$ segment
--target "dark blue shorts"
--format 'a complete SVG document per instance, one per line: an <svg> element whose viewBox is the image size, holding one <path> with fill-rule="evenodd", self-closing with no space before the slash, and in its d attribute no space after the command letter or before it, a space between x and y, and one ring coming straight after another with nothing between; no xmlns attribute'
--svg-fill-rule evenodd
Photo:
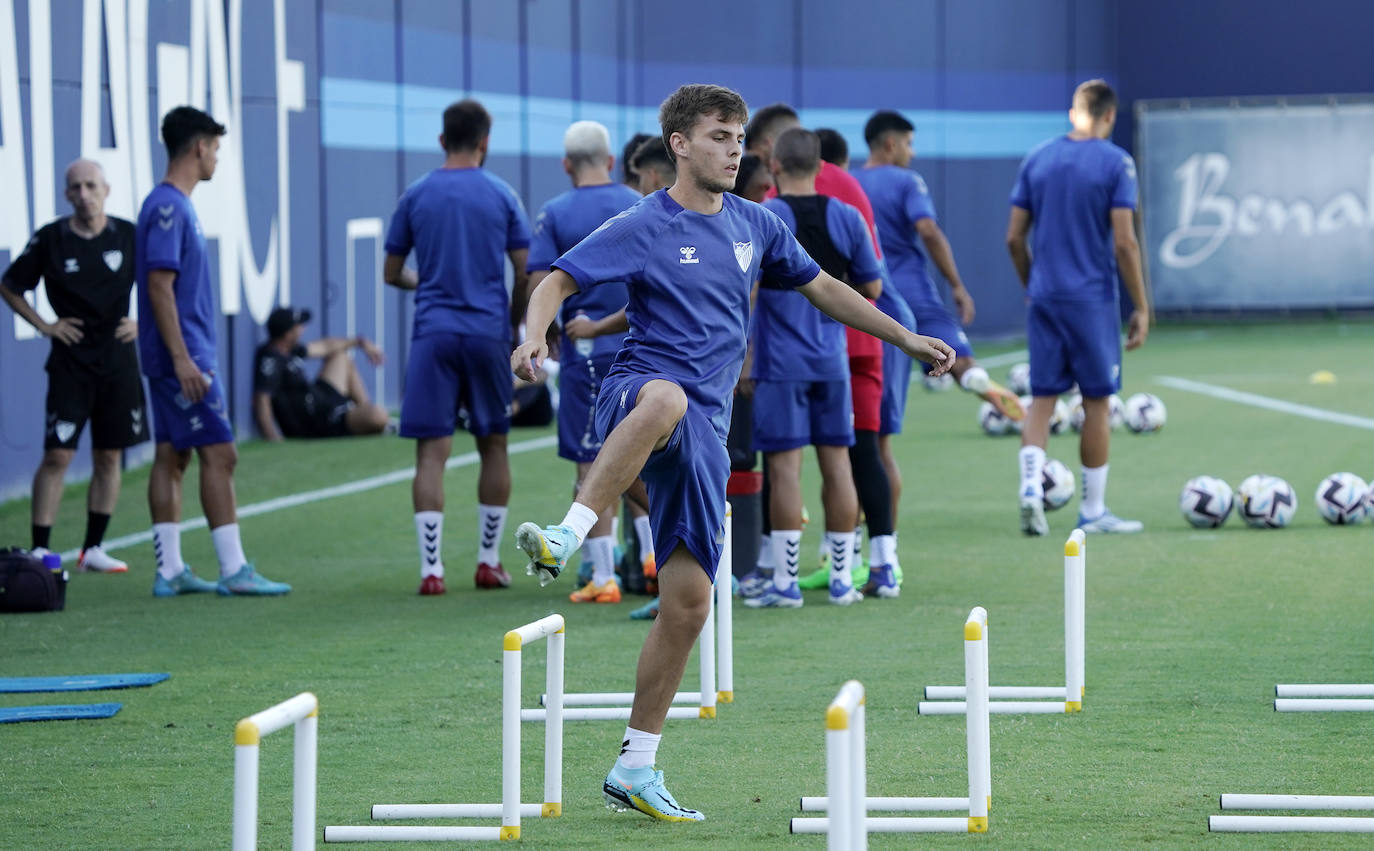
<svg viewBox="0 0 1374 851"><path fill-rule="evenodd" d="M450 437L459 423L474 436L508 433L510 426L509 412L514 380L510 365L510 346L505 339L447 334L432 334L412 340L401 412L400 436L411 438Z"/></svg>
<svg viewBox="0 0 1374 851"><path fill-rule="evenodd" d="M154 438L157 443L170 443L177 451L221 443L233 443L234 437L220 381L211 375L209 390L199 403L191 404L182 393L180 382L176 377L157 377L149 376L148 380L154 424Z"/></svg>
<svg viewBox="0 0 1374 851"><path fill-rule="evenodd" d="M571 359L565 362L559 374L558 439L558 455L567 460L587 464L594 460L602 442L595 424L596 399L601 385L615 358L613 353L604 357L592 359L590 368L586 359Z"/></svg>
<svg viewBox="0 0 1374 851"><path fill-rule="evenodd" d="M921 334L942 340L954 350L957 358L972 358L974 354L968 338L958 320L945 307L941 306L924 306L912 309L916 318L916 322ZM929 364L921 362L921 370L927 374L933 367Z"/></svg>
<svg viewBox="0 0 1374 851"><path fill-rule="evenodd" d="M854 444L853 410L849 378L828 381L780 381L760 380L755 383L753 407L754 449L765 452L780 452L807 446L850 446Z"/></svg>
<svg viewBox="0 0 1374 851"><path fill-rule="evenodd" d="M1117 392L1121 386L1121 343L1119 309L1116 302L1098 302L1031 300L1027 313L1027 333L1032 395L1051 396L1067 392L1075 382L1085 398L1103 398Z"/></svg>
<svg viewBox="0 0 1374 851"><path fill-rule="evenodd" d="M723 547L726 491L730 468L727 450L709 419L689 401L686 412L663 449L650 454L641 473L648 490L655 551L662 564L680 543L690 552L713 582ZM666 375L621 373L603 382L596 406L596 419L602 440L634 409L639 392L648 381L659 379L678 383Z"/></svg>

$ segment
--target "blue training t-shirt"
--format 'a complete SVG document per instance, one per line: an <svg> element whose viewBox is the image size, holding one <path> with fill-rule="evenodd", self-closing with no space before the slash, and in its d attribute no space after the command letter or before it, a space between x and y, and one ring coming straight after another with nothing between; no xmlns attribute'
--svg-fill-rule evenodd
<svg viewBox="0 0 1374 851"><path fill-rule="evenodd" d="M929 307L943 307L943 300L933 281L924 247L914 225L923 218L936 219L935 207L927 186L920 173L894 165L880 165L856 170L853 174L866 192L872 205L880 241L892 282L914 311Z"/></svg>
<svg viewBox="0 0 1374 851"><path fill-rule="evenodd" d="M752 378L762 380L795 381L819 381L842 380L850 374L844 326L819 310L802 294L789 289L778 289L766 275L756 303L754 318L754 348ZM826 228L835 249L849 261L848 280L852 285L880 279L881 272L866 224L856 208L830 197L826 206ZM783 198L775 197L765 202L764 207L776 214L791 231L796 232L795 212Z"/></svg>
<svg viewBox="0 0 1374 851"><path fill-rule="evenodd" d="M216 313L205 237L190 198L170 183L157 184L144 201L137 220L135 243L135 270L139 316L143 318L143 326L138 336L142 373L152 377L175 377L175 372L170 353L158 332L148 293L148 279L150 270L169 270L177 273L173 286L181 333L189 355L203 372L215 372L217 361L215 322Z"/></svg>
<svg viewBox="0 0 1374 851"><path fill-rule="evenodd" d="M606 221L637 203L642 196L624 184L611 183L575 188L548 201L541 210L534 222L527 266L529 272L551 270L556 260ZM615 313L627 305L628 291L623 281L615 281L572 295L564 301L560 313L560 324L565 327L568 320L581 313L595 320ZM600 357L616 354L623 344L624 336L611 334L594 338L592 350L587 357ZM575 349L564 333L562 352L571 353Z"/></svg>
<svg viewBox="0 0 1374 851"><path fill-rule="evenodd" d="M482 168L436 169L416 181L403 193L391 221L385 245L386 253L403 257L415 249L419 283L416 291L413 338L432 333L448 333L510 340L510 302L505 280L506 252L528 247L531 239L524 210L512 187Z"/></svg>
<svg viewBox="0 0 1374 851"><path fill-rule="evenodd" d="M782 286L797 287L814 281L820 270L777 216L761 206L727 193L720 212L708 215L686 210L661 189L612 219L557 260L554 266L570 274L584 291L603 281L626 281L629 290L628 317L631 330L609 374L662 375L680 384L690 402L709 418L723 444L728 431L733 392L745 354L750 292L755 281L765 272Z"/></svg>
<svg viewBox="0 0 1374 851"><path fill-rule="evenodd" d="M1125 150L1103 139L1074 140L1064 135L1035 147L1022 162L1010 199L1012 205L1030 211L1032 223L1031 242L1032 259L1028 290L1029 298L1090 301L1114 301L1117 297L1117 273L1111 219L1112 208L1136 209L1137 177L1134 162Z"/></svg>

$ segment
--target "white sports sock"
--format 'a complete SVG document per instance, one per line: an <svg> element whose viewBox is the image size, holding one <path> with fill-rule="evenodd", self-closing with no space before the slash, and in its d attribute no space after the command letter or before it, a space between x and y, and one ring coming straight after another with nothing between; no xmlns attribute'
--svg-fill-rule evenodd
<svg viewBox="0 0 1374 851"><path fill-rule="evenodd" d="M1083 495L1080 507L1080 512L1083 517L1090 520L1099 517L1106 511L1105 500L1105 494L1108 472L1108 463L1096 468L1082 467Z"/></svg>
<svg viewBox="0 0 1374 851"><path fill-rule="evenodd" d="M421 511L414 514L415 527L420 556L420 570L422 578L430 576L444 577L444 570L441 554L443 523L443 513L439 511Z"/></svg>
<svg viewBox="0 0 1374 851"><path fill-rule="evenodd" d="M833 532L827 531L823 537L831 556L830 580L832 584L838 582L847 587L852 587L852 579L850 571L854 542L854 532Z"/></svg>
<svg viewBox="0 0 1374 851"><path fill-rule="evenodd" d="M593 569L592 582L599 586L604 584L614 578L614 538L610 536L599 536L588 538L585 542L583 548L583 558L591 562Z"/></svg>
<svg viewBox="0 0 1374 851"><path fill-rule="evenodd" d="M988 374L982 367L974 366L965 370L960 380L961 389L980 395L988 391L990 380Z"/></svg>
<svg viewBox="0 0 1374 851"><path fill-rule="evenodd" d="M231 523L211 530L211 535L214 547L219 562L221 578L235 575L246 563L246 559L241 542L238 523Z"/></svg>
<svg viewBox="0 0 1374 851"><path fill-rule="evenodd" d="M656 759L656 752L661 739L661 734L653 734L641 731L627 726L624 736L622 747L618 760L618 764L625 769L630 770L653 766Z"/></svg>
<svg viewBox="0 0 1374 851"><path fill-rule="evenodd" d="M870 538L870 567L895 564L896 558L896 541L894 535L883 535Z"/></svg>
<svg viewBox="0 0 1374 851"><path fill-rule="evenodd" d="M889 563L896 568L900 569L899 540L899 532L895 529L892 535L892 546L889 554L891 558Z"/></svg>
<svg viewBox="0 0 1374 851"><path fill-rule="evenodd" d="M491 565L500 564L499 547L507 516L507 507L478 504L478 527L479 545L478 562Z"/></svg>
<svg viewBox="0 0 1374 851"><path fill-rule="evenodd" d="M760 542L759 552L756 565L757 570L771 575L775 568L775 564L772 541L770 535L761 535Z"/></svg>
<svg viewBox="0 0 1374 851"><path fill-rule="evenodd" d="M786 591L797 586L799 573L799 558L801 530L775 530L770 534L775 567L773 577L774 588L779 591Z"/></svg>
<svg viewBox="0 0 1374 851"><path fill-rule="evenodd" d="M620 520L619 512L612 511L610 536L614 540L619 540Z"/></svg>
<svg viewBox="0 0 1374 851"><path fill-rule="evenodd" d="M574 530L579 548L586 539L590 531L597 522L599 518L596 512L584 504L575 501L571 505L561 525L567 526Z"/></svg>
<svg viewBox="0 0 1374 851"><path fill-rule="evenodd" d="M655 552L650 519L648 515L633 518L634 528L640 551L642 560L648 556L653 556Z"/></svg>
<svg viewBox="0 0 1374 851"><path fill-rule="evenodd" d="M1025 493L1029 490L1030 494L1039 497L1043 497L1043 483L1042 479L1046 453L1043 448L1032 445L1025 445L1019 450L1018 459L1021 479L1018 493Z"/></svg>
<svg viewBox="0 0 1374 851"><path fill-rule="evenodd" d="M170 581L180 575L184 569L181 556L179 524L174 522L153 524L154 550L158 573L165 579Z"/></svg>

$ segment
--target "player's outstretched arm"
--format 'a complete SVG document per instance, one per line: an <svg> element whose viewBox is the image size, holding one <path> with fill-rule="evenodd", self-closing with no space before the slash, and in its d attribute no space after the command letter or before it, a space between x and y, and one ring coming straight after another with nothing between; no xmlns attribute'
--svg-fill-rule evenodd
<svg viewBox="0 0 1374 851"><path fill-rule="evenodd" d="M572 277L560 269L556 269L541 281L530 296L526 317L526 340L516 347L511 356L512 371L516 376L528 381L535 381L535 371L539 369L548 353L546 333L564 300L571 295L579 292L579 288Z"/></svg>
<svg viewBox="0 0 1374 851"><path fill-rule="evenodd" d="M817 308L838 321L897 346L910 356L932 365L931 374L938 377L951 369L955 359L954 351L941 340L911 332L871 304L849 286L822 271L815 280L797 289Z"/></svg>

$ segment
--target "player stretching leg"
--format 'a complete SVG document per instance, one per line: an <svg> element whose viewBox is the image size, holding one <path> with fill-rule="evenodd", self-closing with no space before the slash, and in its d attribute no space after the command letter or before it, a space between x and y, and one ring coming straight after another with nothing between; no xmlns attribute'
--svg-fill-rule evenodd
<svg viewBox="0 0 1374 851"><path fill-rule="evenodd" d="M517 529L517 541L530 557L529 571L547 584L558 576L598 518L643 470L659 560L660 614L651 627L639 659L634 702L621 753L602 786L609 805L673 821L698 821L703 814L677 805L654 765L663 722L709 608L714 574L722 548L728 456L724 446L732 396L745 353L749 292L762 273L805 294L822 312L900 345L912 356L947 367L954 355L944 342L912 334L886 318L848 286L821 272L774 213L727 193L736 178L747 108L738 94L717 86L693 85L680 88L659 109L664 140L678 164L678 179L670 189L653 193L596 231L560 258L530 299L527 339L510 357L513 371L528 379L547 354L544 333L565 298L605 280L628 282L630 335L603 383L597 406L597 426L605 441L562 525L546 528L526 522Z"/></svg>
<svg viewBox="0 0 1374 851"><path fill-rule="evenodd" d="M1073 129L1068 135L1040 144L1023 160L1012 195L1007 242L1014 266L1028 292L1027 331L1033 401L1021 435L1019 500L1021 530L1029 536L1049 533L1042 502L1042 477L1050 418L1056 397L1077 382L1082 393L1085 418L1080 441L1083 487L1078 526L1088 533L1129 533L1142 531L1143 523L1116 517L1105 505L1110 435L1108 398L1120 388L1121 354L1117 269L1135 307L1130 317L1126 349L1135 349L1144 343L1149 329L1148 309L1133 218L1137 195L1136 171L1129 153L1108 142L1116 116L1117 95L1105 81L1091 80L1077 87L1069 114ZM1027 235L1033 225L1032 245L1028 248Z"/></svg>

